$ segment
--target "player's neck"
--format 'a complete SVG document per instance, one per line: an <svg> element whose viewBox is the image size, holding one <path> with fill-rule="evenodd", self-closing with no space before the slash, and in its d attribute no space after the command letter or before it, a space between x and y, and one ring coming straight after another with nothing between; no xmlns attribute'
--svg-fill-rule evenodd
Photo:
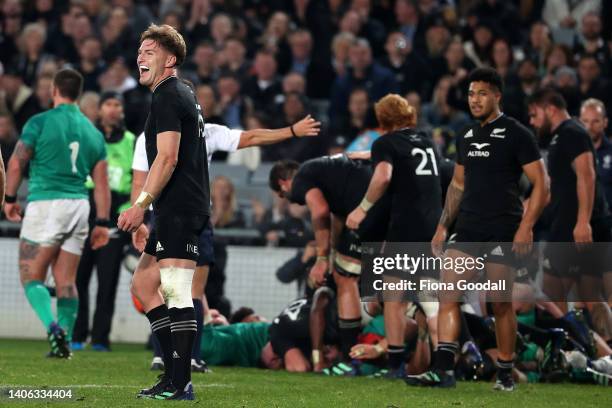
<svg viewBox="0 0 612 408"><path fill-rule="evenodd" d="M558 111L550 118L551 128L554 133L558 127L565 121L571 118L569 114L566 110L562 110L564 111Z"/></svg>
<svg viewBox="0 0 612 408"><path fill-rule="evenodd" d="M53 107L56 108L64 104L75 104L76 102L67 98L59 96L58 96L53 99Z"/></svg>
<svg viewBox="0 0 612 408"><path fill-rule="evenodd" d="M152 92L154 92L159 85L166 80L171 77L176 77L177 73L176 69L172 68L170 69L166 69L160 78L150 86L151 93Z"/></svg>
<svg viewBox="0 0 612 408"><path fill-rule="evenodd" d="M493 110L489 116L480 122L480 126L483 127L497 119L503 114L500 110L501 109L497 108Z"/></svg>
<svg viewBox="0 0 612 408"><path fill-rule="evenodd" d="M595 149L599 149L601 146L603 142L603 135L600 135L592 139Z"/></svg>

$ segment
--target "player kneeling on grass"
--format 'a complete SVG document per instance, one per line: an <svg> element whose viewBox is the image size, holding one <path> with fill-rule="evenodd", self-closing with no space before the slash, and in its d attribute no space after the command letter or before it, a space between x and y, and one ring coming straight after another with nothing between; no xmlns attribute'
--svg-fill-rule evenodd
<svg viewBox="0 0 612 408"><path fill-rule="evenodd" d="M95 184L93 196L96 206L96 222L90 238L92 249L95 250L107 244L109 237L110 192L108 182L106 154L104 137L80 111L76 103L82 91L83 78L76 70L64 69L55 74L52 91L54 108L34 116L27 122L8 165L8 176L4 211L8 221L21 222L20 206L16 202L16 195L26 168L29 164L28 204L23 218L20 236L19 261L20 277L27 299L47 331L51 349L49 357L69 358L71 354L69 344L78 309L78 300L75 282L77 269L82 251L89 229L88 221L90 210L89 197L85 182L90 173ZM57 289L57 320L52 315L50 293L43 284L49 267L51 267Z"/></svg>

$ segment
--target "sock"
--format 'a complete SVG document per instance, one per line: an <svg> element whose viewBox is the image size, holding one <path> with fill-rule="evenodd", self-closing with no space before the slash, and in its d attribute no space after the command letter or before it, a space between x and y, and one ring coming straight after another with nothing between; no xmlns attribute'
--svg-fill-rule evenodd
<svg viewBox="0 0 612 408"><path fill-rule="evenodd" d="M459 340L459 344L463 346L465 343L469 342L473 342L474 340L469 329L469 328L465 315L465 313L461 312L460 313L460 325Z"/></svg>
<svg viewBox="0 0 612 408"><path fill-rule="evenodd" d="M163 352L161 345L156 335L153 334L151 337L151 344L153 348L153 351L154 357L159 357L163 358L164 353Z"/></svg>
<svg viewBox="0 0 612 408"><path fill-rule="evenodd" d="M51 298L49 292L41 281L31 281L24 286L25 295L34 311L42 322L46 330L48 331L50 325L54 320L54 319L51 307Z"/></svg>
<svg viewBox="0 0 612 408"><path fill-rule="evenodd" d="M186 386L191 380L191 354L196 333L196 328L195 312L193 307L188 307L184 308L170 308L168 311L170 316L172 343L174 348L172 354L174 361L173 385L179 390L184 390Z"/></svg>
<svg viewBox="0 0 612 408"><path fill-rule="evenodd" d="M513 360L508 361L502 360L498 358L496 362L498 380L499 379L513 375L512 374L513 364L514 366Z"/></svg>
<svg viewBox="0 0 612 408"><path fill-rule="evenodd" d="M57 298L57 307L58 323L66 333L66 338L69 343L72 339L72 335L78 312L78 298L74 297L75 298Z"/></svg>
<svg viewBox="0 0 612 408"><path fill-rule="evenodd" d="M165 374L171 378L173 375L173 363L172 352L173 350L170 326L170 319L168 310L165 304L163 304L145 313L150 323L153 334L161 346L161 354L164 364Z"/></svg>
<svg viewBox="0 0 612 408"><path fill-rule="evenodd" d="M339 318L339 334L341 347L341 351L345 359L350 359L349 354L352 347L357 343L357 339L361 329L361 318L347 319Z"/></svg>
<svg viewBox="0 0 612 408"><path fill-rule="evenodd" d="M201 340L203 321L203 304L201 299L194 298L193 300L197 330L193 345L192 350L191 358L196 360L196 362L201 362Z"/></svg>
<svg viewBox="0 0 612 408"><path fill-rule="evenodd" d="M452 374L453 369L455 364L455 356L457 352L458 348L457 342L442 342L440 341L435 352L434 369L440 370Z"/></svg>
<svg viewBox="0 0 612 408"><path fill-rule="evenodd" d="M388 364L390 369L393 370L400 369L405 359L405 353L404 349L405 349L404 345L392 345L388 344Z"/></svg>

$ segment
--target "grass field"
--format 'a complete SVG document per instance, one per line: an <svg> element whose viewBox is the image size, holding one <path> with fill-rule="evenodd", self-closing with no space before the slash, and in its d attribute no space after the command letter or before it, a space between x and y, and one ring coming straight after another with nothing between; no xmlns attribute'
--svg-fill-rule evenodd
<svg viewBox="0 0 612 408"><path fill-rule="evenodd" d="M332 378L309 374L292 374L251 369L215 367L212 374L195 374L193 379L197 401L182 403L210 407L466 407L486 407L525 408L555 406L585 407L589 406L610 407L612 402L612 389L591 385L559 384L522 385L513 393L495 393L489 383L460 383L455 390L436 390L406 387L401 381L361 378ZM0 407L66 406L73 407L140 407L168 404L163 401L136 400L135 393L142 387L152 384L156 374L149 371L150 353L138 345L116 345L111 353L84 351L76 353L71 361L44 359L48 344L41 341L17 340L0 340L0 387L4 389L17 386L37 388L50 387L72 388L73 400L46 402L36 401L20 402L0 396Z"/></svg>

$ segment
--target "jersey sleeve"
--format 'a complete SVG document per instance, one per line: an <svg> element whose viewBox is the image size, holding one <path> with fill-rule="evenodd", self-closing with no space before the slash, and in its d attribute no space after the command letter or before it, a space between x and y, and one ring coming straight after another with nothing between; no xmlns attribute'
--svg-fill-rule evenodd
<svg viewBox="0 0 612 408"><path fill-rule="evenodd" d="M573 162L576 157L585 152L591 151L591 140L586 132L570 131L572 132L566 132L563 136L559 141L568 158L570 162Z"/></svg>
<svg viewBox="0 0 612 408"><path fill-rule="evenodd" d="M455 141L456 155L456 163L460 165L464 165L464 135L472 129L465 129L465 130L457 134Z"/></svg>
<svg viewBox="0 0 612 408"><path fill-rule="evenodd" d="M306 201L305 197L308 191L316 187L313 169L306 163L300 168L294 177L292 182L291 193L289 198L291 202L302 205L306 205Z"/></svg>
<svg viewBox="0 0 612 408"><path fill-rule="evenodd" d="M145 137L142 133L137 139L135 147L132 165L132 169L137 171L141 171L148 172L149 168L146 152Z"/></svg>
<svg viewBox="0 0 612 408"><path fill-rule="evenodd" d="M210 154L216 151L234 152L238 150L242 130L234 130L222 125L205 123L205 135L207 151Z"/></svg>
<svg viewBox="0 0 612 408"><path fill-rule="evenodd" d="M533 135L528 129L520 125L515 128L517 136L515 140L515 147L518 160L521 166L528 164L541 159L541 155Z"/></svg>
<svg viewBox="0 0 612 408"><path fill-rule="evenodd" d="M371 151L371 159L373 167L376 167L377 164L384 161L393 164L394 155L393 150L391 145L388 141L390 136L384 136L379 138L373 143Z"/></svg>
<svg viewBox="0 0 612 408"><path fill-rule="evenodd" d="M22 131L20 139L23 143L31 147L34 147L40 134L42 130L42 125L40 117L33 117L27 121Z"/></svg>
<svg viewBox="0 0 612 408"><path fill-rule="evenodd" d="M98 142L98 157L96 163L100 161L108 159L107 158L107 152L106 145L104 137L100 131L96 129L97 130L95 130Z"/></svg>
<svg viewBox="0 0 612 408"><path fill-rule="evenodd" d="M179 104L180 100L176 95L165 93L154 98L151 109L155 122L155 128L158 134L163 132L170 131L181 132L181 119L183 115L183 110Z"/></svg>

